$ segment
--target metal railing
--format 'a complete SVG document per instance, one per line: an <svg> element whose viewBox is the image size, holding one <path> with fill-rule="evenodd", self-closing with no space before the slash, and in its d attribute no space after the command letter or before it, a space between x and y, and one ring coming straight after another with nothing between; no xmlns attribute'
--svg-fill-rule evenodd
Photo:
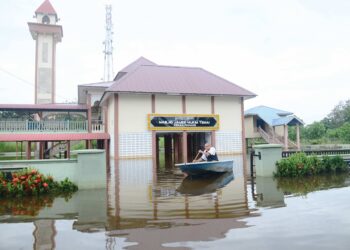
<svg viewBox="0 0 350 250"><path fill-rule="evenodd" d="M62 132L88 132L88 120L80 121L31 121L27 120L25 121L0 121L0 133L42 133L49 132L47 133ZM104 132L104 124L100 121L94 121L91 127L93 132Z"/></svg>
<svg viewBox="0 0 350 250"><path fill-rule="evenodd" d="M282 153L282 157L285 158L286 158L296 153L301 152L305 153L307 155L315 155L319 156L334 155L350 155L350 149L336 149L334 150L315 150L297 151L283 151Z"/></svg>
<svg viewBox="0 0 350 250"><path fill-rule="evenodd" d="M280 136L276 134L273 130L269 129L268 130L268 131L263 130L261 127L258 127L258 131L260 135L266 142L270 143L274 143L284 145L284 136ZM288 147L291 148L297 148L297 144L292 141L288 139Z"/></svg>

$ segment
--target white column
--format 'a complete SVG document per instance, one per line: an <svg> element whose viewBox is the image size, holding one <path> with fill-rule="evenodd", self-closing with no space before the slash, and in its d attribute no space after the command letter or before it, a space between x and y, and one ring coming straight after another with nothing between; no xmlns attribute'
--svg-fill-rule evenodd
<svg viewBox="0 0 350 250"><path fill-rule="evenodd" d="M301 148L300 139L300 127L298 123L296 126L296 133L297 147L297 148L299 152Z"/></svg>
<svg viewBox="0 0 350 250"><path fill-rule="evenodd" d="M284 125L284 150L288 150L288 125Z"/></svg>

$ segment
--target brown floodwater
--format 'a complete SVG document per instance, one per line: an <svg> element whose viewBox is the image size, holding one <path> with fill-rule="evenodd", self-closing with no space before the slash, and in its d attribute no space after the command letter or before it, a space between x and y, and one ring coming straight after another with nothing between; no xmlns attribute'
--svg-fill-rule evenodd
<svg viewBox="0 0 350 250"><path fill-rule="evenodd" d="M253 183L244 178L241 158L231 156L236 160L233 173L201 179L184 178L177 169L163 167L158 170L154 168L151 160L123 160L111 163L106 188L98 190L81 190L69 197L50 197L15 199L0 199L0 249L189 249L350 249L350 179L348 175L322 176L297 180L289 179L275 180L271 178L256 178Z"/></svg>

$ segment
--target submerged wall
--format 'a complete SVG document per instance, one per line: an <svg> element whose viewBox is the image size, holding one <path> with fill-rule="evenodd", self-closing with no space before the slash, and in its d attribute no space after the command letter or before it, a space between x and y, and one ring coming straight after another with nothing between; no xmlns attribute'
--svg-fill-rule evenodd
<svg viewBox="0 0 350 250"><path fill-rule="evenodd" d="M26 168L30 167L38 170L44 174L53 176L55 180L60 181L69 178L73 182L78 185L79 189L85 189L106 188L106 158L104 150L79 150L77 153L77 159L69 159L29 160L3 161L0 161L0 170L10 170Z"/></svg>

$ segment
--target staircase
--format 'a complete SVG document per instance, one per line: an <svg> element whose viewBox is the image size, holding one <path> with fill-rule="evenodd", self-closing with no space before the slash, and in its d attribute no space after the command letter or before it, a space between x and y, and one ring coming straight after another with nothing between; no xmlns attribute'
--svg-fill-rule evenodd
<svg viewBox="0 0 350 250"><path fill-rule="evenodd" d="M258 129L258 131L260 135L267 143L272 144L277 144L284 145L284 137L282 136L278 136L272 129L268 129L268 131L263 130L260 126ZM288 148L291 149L297 149L297 144L290 140L288 140Z"/></svg>

